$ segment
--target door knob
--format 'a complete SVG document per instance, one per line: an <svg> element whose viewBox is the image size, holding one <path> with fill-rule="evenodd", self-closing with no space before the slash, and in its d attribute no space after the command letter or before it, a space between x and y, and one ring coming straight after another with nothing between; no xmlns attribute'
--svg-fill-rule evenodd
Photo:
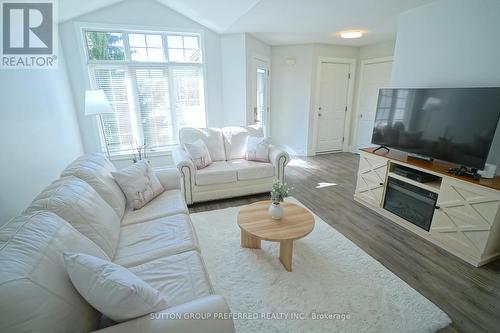
<svg viewBox="0 0 500 333"><path fill-rule="evenodd" d="M321 117L322 115L322 113L318 113L318 116Z"/></svg>
<svg viewBox="0 0 500 333"><path fill-rule="evenodd" d="M322 109L322 107L320 107L317 109L321 111Z"/></svg>

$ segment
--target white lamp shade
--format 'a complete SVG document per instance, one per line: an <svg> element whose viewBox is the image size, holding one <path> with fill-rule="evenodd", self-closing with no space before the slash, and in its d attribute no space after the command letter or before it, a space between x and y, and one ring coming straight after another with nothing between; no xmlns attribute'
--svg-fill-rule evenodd
<svg viewBox="0 0 500 333"><path fill-rule="evenodd" d="M109 102L103 90L87 90L85 94L85 115L95 115L102 114L113 113L114 111Z"/></svg>

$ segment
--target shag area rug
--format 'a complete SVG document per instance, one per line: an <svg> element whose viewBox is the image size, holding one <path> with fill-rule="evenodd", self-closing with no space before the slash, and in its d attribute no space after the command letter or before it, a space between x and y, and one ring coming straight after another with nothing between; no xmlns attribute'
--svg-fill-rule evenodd
<svg viewBox="0 0 500 333"><path fill-rule="evenodd" d="M237 224L238 207L190 214L197 233L204 259L216 293L225 297L233 313L237 333L305 332L433 332L445 327L451 322L448 316L435 305L329 225L316 216L314 231L304 238L294 241L292 272L287 272L279 260L279 243L262 241L262 250L240 248L240 230ZM293 202L300 204L296 199L288 198Z"/></svg>

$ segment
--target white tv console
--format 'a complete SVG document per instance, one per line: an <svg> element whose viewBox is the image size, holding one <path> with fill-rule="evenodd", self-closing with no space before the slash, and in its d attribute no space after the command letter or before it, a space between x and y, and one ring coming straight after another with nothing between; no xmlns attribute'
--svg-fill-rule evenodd
<svg viewBox="0 0 500 333"><path fill-rule="evenodd" d="M470 178L449 174L445 171L454 165L439 161L429 162L410 158L406 153L394 150L373 152L376 148L367 148L360 151L360 159L357 182L354 199L358 202L411 231L477 267L500 258L500 178L474 180ZM429 232L423 229L384 209L384 203L387 180L389 176L439 194ZM396 174L392 171L397 164L438 176L437 180L425 183L421 183Z"/></svg>

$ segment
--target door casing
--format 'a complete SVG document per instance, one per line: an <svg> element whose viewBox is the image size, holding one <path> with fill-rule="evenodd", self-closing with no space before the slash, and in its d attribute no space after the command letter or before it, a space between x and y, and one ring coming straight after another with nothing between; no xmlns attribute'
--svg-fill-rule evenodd
<svg viewBox="0 0 500 333"><path fill-rule="evenodd" d="M265 57L254 54L252 63L251 90L251 110L249 110L250 124L254 124L254 109L256 106L256 101L257 77L256 73L258 68L265 68L267 72L266 93L266 98L267 110L262 118L265 119L263 128L266 136L270 136L271 129L270 126L271 117L270 100L271 71L271 65L270 60Z"/></svg>
<svg viewBox="0 0 500 333"><path fill-rule="evenodd" d="M393 62L393 56L383 57L367 59L361 61L360 70L359 81L357 95L356 106L353 115L354 122L352 138L352 152L359 153L357 148L358 144L358 136L360 117L361 85L363 81L363 75L365 66L373 64L389 62Z"/></svg>
<svg viewBox="0 0 500 333"><path fill-rule="evenodd" d="M317 150L318 128L318 109L320 106L320 95L321 73L321 67L322 63L329 63L348 64L350 76L348 85L347 108L344 124L344 137L345 139L343 143L342 151L346 152L351 151L350 136L350 132L352 113L352 107L353 101L356 66L357 62L355 58L342 58L322 57L318 57L316 71L315 94L315 100L314 107L311 111L313 122L311 130L312 128L312 151L314 155L318 154Z"/></svg>

